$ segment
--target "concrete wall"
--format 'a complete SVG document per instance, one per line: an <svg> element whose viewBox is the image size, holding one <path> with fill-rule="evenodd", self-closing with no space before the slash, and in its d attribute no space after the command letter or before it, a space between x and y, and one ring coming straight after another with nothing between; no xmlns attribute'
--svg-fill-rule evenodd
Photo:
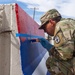
<svg viewBox="0 0 75 75"><path fill-rule="evenodd" d="M10 4L6 5L0 5L0 75L22 75L21 65L20 58L20 46L19 39L18 37L17 39L15 34L18 32L17 29L16 17L15 8L15 4Z"/></svg>
<svg viewBox="0 0 75 75"><path fill-rule="evenodd" d="M36 75L36 72L39 75L46 75L47 70L45 64L45 62L48 56L48 53L45 57L46 50L42 47L40 43L32 44L26 42L25 39L25 38L18 39L20 38L16 37L16 33L30 34L28 35L32 36L30 35L40 36L44 37L44 33L43 31L38 29L39 27L39 26L25 11L16 4L1 4L0 7L0 75L23 75L23 73L27 75ZM33 66L31 67L30 68L30 72L32 68L33 67L36 66L35 69L37 68L38 70L34 71L30 74L28 73L30 73L28 69L28 71L24 69L23 71L22 67L26 67L22 65L23 62L20 61L24 61L24 62L26 66L27 62L29 62L28 66L32 64L30 61L34 62L35 61L35 64L31 65ZM20 46L20 40L23 45L22 51L21 53L23 54L20 54L20 50L21 52L20 48L21 44ZM28 56L29 54L30 58L29 56L27 60L27 57L23 59L21 59L23 55L24 55L24 58L26 54ZM39 58L40 59L37 65L34 65L37 63L36 59L37 60L36 58ZM40 67L38 68L36 67L39 65L42 60L42 63ZM40 74L39 68L40 68L41 72ZM24 45L27 44L27 46ZM31 60L34 59L34 61ZM24 41L25 43L22 42ZM25 53L22 53L23 52Z"/></svg>

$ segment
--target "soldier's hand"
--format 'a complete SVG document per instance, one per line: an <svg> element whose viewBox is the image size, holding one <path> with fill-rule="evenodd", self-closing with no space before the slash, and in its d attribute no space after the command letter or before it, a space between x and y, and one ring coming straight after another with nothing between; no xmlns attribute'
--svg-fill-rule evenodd
<svg viewBox="0 0 75 75"><path fill-rule="evenodd" d="M43 38L39 38L39 41L43 47L47 49L48 51L54 46L52 45L48 42L49 41Z"/></svg>

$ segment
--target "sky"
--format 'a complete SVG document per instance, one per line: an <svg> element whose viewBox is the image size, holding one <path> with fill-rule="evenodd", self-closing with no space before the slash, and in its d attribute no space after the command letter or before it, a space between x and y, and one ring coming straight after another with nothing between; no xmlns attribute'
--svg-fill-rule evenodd
<svg viewBox="0 0 75 75"><path fill-rule="evenodd" d="M75 0L0 0L0 4L2 4L6 3L4 4L9 3L18 3L21 8L28 14L33 18L34 10L35 7L35 14L34 19L38 24L42 24L40 22L40 17L46 12L50 9L53 9L54 8L58 10L64 18L74 18L75 20Z"/></svg>

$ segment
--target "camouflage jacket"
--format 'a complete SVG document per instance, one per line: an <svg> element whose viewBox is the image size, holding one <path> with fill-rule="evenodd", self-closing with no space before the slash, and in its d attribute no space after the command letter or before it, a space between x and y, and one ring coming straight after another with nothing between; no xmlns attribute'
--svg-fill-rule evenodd
<svg viewBox="0 0 75 75"><path fill-rule="evenodd" d="M73 53L75 50L75 20L69 18L69 19L62 20L56 24L56 26L54 36L54 45L56 49L59 54L59 57L64 60L65 60L69 59L73 57Z"/></svg>

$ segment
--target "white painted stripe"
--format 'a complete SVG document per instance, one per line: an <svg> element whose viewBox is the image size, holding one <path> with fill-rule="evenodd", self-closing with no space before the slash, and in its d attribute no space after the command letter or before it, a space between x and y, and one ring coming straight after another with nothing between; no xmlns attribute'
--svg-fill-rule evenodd
<svg viewBox="0 0 75 75"><path fill-rule="evenodd" d="M46 64L45 64L47 59L49 56L48 52L47 52L39 64L35 70L32 75L46 75L47 71ZM34 63L34 65L35 65L35 64Z"/></svg>

